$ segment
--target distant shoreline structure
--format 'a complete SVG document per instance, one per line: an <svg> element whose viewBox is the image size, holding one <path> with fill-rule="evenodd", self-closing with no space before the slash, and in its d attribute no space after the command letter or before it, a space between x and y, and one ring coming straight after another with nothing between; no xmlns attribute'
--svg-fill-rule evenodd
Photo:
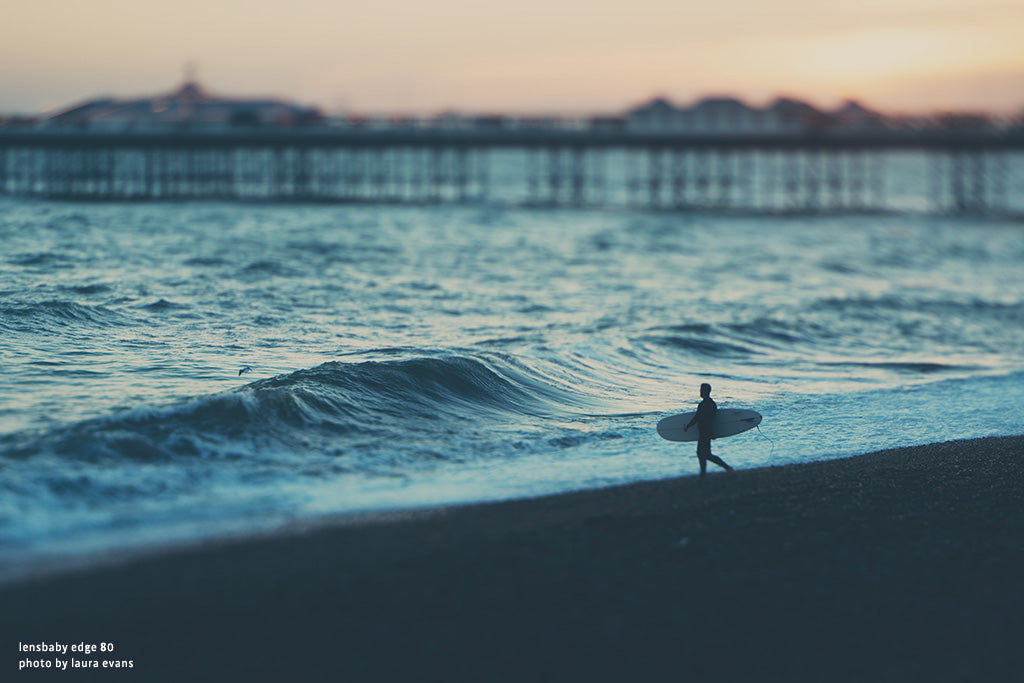
<svg viewBox="0 0 1024 683"><path fill-rule="evenodd" d="M213 96L192 80L174 92L148 99L88 101L30 125L0 125L0 195L79 200L249 199L277 201L393 203L490 203L503 201L532 206L630 206L643 209L761 212L884 211L893 208L886 197L885 153L917 151L926 165L913 173L930 178L930 211L1016 216L1014 181L1024 146L1024 124L999 125L983 116L950 116L918 123L890 119L851 101L828 113L797 100L781 98L758 110L730 97L706 98L684 109L661 97L617 115L576 119L446 115L422 119L329 119L316 110L272 98L250 100ZM522 189L514 201L507 198L507 183Z"/></svg>
<svg viewBox="0 0 1024 683"><path fill-rule="evenodd" d="M943 112L922 116L890 116L850 99L833 109L821 109L803 100L781 96L761 108L732 96L707 96L684 106L661 95L620 112L580 116L520 115L447 111L430 115L382 115L352 114L329 116L316 106L305 106L277 97L247 98L214 95L189 74L177 89L150 97L124 98L98 97L59 110L54 114L34 116L0 116L0 130L70 131L113 134L122 133L154 133L182 131L216 133L267 130L320 129L333 130L426 130L465 131L586 130L631 133L686 135L743 135L804 134L828 132L863 133L916 130L997 131L1024 129L1024 110L1017 117L995 117L983 113Z"/></svg>
<svg viewBox="0 0 1024 683"><path fill-rule="evenodd" d="M0 131L0 195L70 200L131 201L199 199L292 202L401 204L500 204L545 207L626 207L649 210L763 213L882 212L896 209L887 195L888 157L913 152L919 166L899 171L928 180L927 212L1019 217L1017 178L1024 155L1024 131L832 131L714 134L695 135L598 129L450 130L301 128L217 132L190 130L108 133L59 130Z"/></svg>

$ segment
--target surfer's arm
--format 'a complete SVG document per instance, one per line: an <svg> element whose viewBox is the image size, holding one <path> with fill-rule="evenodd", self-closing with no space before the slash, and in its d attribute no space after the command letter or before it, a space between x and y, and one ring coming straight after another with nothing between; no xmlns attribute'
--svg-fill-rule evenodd
<svg viewBox="0 0 1024 683"><path fill-rule="evenodd" d="M698 406L694 416L684 429L684 431L689 430L693 425L699 421L703 413L707 410L703 402Z"/></svg>

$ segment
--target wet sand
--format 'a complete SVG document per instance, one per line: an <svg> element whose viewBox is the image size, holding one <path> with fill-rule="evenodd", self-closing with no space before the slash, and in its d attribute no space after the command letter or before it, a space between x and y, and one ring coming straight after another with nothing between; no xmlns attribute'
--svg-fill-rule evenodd
<svg viewBox="0 0 1024 683"><path fill-rule="evenodd" d="M1018 680L1024 660L1024 436L935 444L811 464L714 474L535 499L351 521L268 538L236 540L0 588L0 634L5 680L430 681L930 681ZM116 658L133 661L133 671L17 672L18 642L114 643Z"/></svg>

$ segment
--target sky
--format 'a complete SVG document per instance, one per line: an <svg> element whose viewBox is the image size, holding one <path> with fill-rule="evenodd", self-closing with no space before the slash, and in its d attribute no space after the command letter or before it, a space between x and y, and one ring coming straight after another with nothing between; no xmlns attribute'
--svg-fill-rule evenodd
<svg viewBox="0 0 1024 683"><path fill-rule="evenodd" d="M0 112L29 114L56 110L98 96L143 97L180 86L189 63L206 89L224 96L276 96L318 106L329 113L433 113L444 111L577 114L615 113L659 95L685 105L707 95L733 95L759 107L779 95L796 97L826 108L852 98L891 114L948 110L1022 114L1024 107L1024 0L555 0L163 0L0 0Z"/></svg>

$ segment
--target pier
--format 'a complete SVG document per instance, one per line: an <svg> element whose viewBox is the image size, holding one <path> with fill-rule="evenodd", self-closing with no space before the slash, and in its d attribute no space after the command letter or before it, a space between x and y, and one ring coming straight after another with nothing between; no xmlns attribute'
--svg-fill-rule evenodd
<svg viewBox="0 0 1024 683"><path fill-rule="evenodd" d="M252 199L274 201L361 203L490 203L560 207L618 206L669 211L806 212L882 211L894 209L890 187L892 158L911 154L924 165L916 172L926 177L928 210L941 213L984 214L1021 213L1010 198L1023 190L1012 186L1021 171L1024 136L1018 132L898 132L773 135L691 136L584 130L347 130L313 129L289 131L134 133L0 132L0 194L70 200L110 200Z"/></svg>

